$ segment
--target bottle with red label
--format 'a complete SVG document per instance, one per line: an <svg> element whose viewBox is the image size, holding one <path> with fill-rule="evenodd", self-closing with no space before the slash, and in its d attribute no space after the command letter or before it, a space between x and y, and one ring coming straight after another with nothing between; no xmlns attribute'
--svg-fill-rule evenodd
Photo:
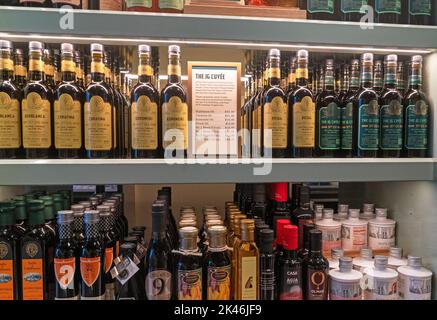
<svg viewBox="0 0 437 320"><path fill-rule="evenodd" d="M15 223L14 214L14 204L8 202L6 203L0 203L0 300L17 300L19 296L18 287L19 289L18 272L18 264L19 258L18 253L19 247L18 243L19 239L19 235L14 227Z"/></svg>
<svg viewBox="0 0 437 320"><path fill-rule="evenodd" d="M277 219L290 219L290 211L288 207L288 185L290 184L283 182L285 183L275 183L272 188L272 192L273 204L272 208L270 212L270 220L268 224L275 227Z"/></svg>
<svg viewBox="0 0 437 320"><path fill-rule="evenodd" d="M80 275L79 271L78 250L77 243L74 236L74 215L73 211L59 211L57 217L57 224L59 232L57 244L55 249L54 262L54 268L56 281L55 300L78 300L79 296L79 285Z"/></svg>
<svg viewBox="0 0 437 320"><path fill-rule="evenodd" d="M299 230L299 248L303 248L303 226L306 224L310 224L314 222L314 212L310 206L310 189L306 186L301 186L299 189L299 207L292 212L291 219L292 224L298 226Z"/></svg>
<svg viewBox="0 0 437 320"><path fill-rule="evenodd" d="M32 200L28 202L29 220L29 230L21 239L20 245L21 265L21 273L22 279L21 288L22 300L53 300L52 291L48 285L53 282L49 278L52 273L49 268L53 268L53 247L51 243L52 236L45 225L44 213L44 203L40 200Z"/></svg>
<svg viewBox="0 0 437 320"><path fill-rule="evenodd" d="M80 299L83 300L105 300L105 248L102 242L101 236L99 232L99 211L93 210L84 212L84 225L85 239L80 251L81 290Z"/></svg>

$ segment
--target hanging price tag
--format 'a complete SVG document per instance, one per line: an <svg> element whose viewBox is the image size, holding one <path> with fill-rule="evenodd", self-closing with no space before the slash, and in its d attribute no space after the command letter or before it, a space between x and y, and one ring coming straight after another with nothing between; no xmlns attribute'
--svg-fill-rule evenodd
<svg viewBox="0 0 437 320"><path fill-rule="evenodd" d="M112 278L117 278L118 281L123 285L139 271L139 269L137 265L130 258L126 257L113 268L112 267L111 274Z"/></svg>

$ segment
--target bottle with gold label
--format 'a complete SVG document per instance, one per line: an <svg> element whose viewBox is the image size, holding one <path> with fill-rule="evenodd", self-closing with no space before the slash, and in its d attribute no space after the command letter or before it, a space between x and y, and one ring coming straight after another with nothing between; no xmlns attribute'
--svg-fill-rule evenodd
<svg viewBox="0 0 437 320"><path fill-rule="evenodd" d="M0 159L9 159L18 158L20 154L21 144L21 128L20 107L21 91L16 85L13 80L14 64L12 57L12 42L2 40L0 43L0 133Z"/></svg>
<svg viewBox="0 0 437 320"><path fill-rule="evenodd" d="M27 67L25 66L23 49L17 48L14 51L14 79L15 83L18 87L18 88L22 89L26 86L27 80Z"/></svg>
<svg viewBox="0 0 437 320"><path fill-rule="evenodd" d="M315 145L315 117L316 113L314 99L312 91L308 87L308 51L304 50L300 50L297 54L296 87L294 91L289 94L288 101L289 107L291 114L291 131L291 157L303 158L312 157Z"/></svg>
<svg viewBox="0 0 437 320"><path fill-rule="evenodd" d="M99 44L91 44L91 52L92 56L91 69L91 81L86 90L86 96L84 110L84 132L85 150L86 158L109 158L113 156L113 137L114 133L113 126L113 99L111 89L105 81L105 69L103 61L103 46Z"/></svg>
<svg viewBox="0 0 437 320"><path fill-rule="evenodd" d="M161 142L160 127L160 121L161 111L158 107L159 103L159 93L151 82L153 74L153 69L151 66L151 48L147 45L140 45L138 49L139 54L138 83L132 90L131 94L130 121L130 130L129 134L131 141L131 158L156 158L160 157Z"/></svg>
<svg viewBox="0 0 437 320"><path fill-rule="evenodd" d="M53 90L53 91L56 90L56 86L55 75L56 70L54 62L54 53L52 49L44 49L43 54L43 63L44 67L45 81L49 88Z"/></svg>
<svg viewBox="0 0 437 320"><path fill-rule="evenodd" d="M53 154L53 105L53 92L44 80L43 43L33 41L29 43L29 81L23 91L23 98L21 107L22 121L22 135L25 158L30 159L45 159L50 158Z"/></svg>
<svg viewBox="0 0 437 320"><path fill-rule="evenodd" d="M280 50L276 49L270 49L268 57L268 84L262 98L262 116L261 120L262 126L262 149L261 156L268 158L284 158L289 157L290 144L289 133L289 115L287 102L285 94L283 90L280 86L281 78Z"/></svg>
<svg viewBox="0 0 437 320"><path fill-rule="evenodd" d="M168 83L161 93L162 129L162 137L164 153L164 158L186 158L188 153L188 109L186 93L181 83L180 47L175 45L170 45L168 51L169 56L168 71Z"/></svg>
<svg viewBox="0 0 437 320"><path fill-rule="evenodd" d="M244 219L240 221L241 233L241 243L237 251L237 273L236 275L237 281L236 293L235 300L259 300L259 251L254 239L255 224L253 219Z"/></svg>
<svg viewBox="0 0 437 320"><path fill-rule="evenodd" d="M54 130L55 150L57 158L80 158L83 154L83 107L84 95L82 89L76 84L76 67L74 59L74 54L73 45L68 43L61 44L62 56L61 66L62 76L62 81L58 86L55 92L54 113Z"/></svg>

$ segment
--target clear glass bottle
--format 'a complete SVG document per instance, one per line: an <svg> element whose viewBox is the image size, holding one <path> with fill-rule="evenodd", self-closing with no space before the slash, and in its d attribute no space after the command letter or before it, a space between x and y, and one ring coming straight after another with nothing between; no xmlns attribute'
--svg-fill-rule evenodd
<svg viewBox="0 0 437 320"><path fill-rule="evenodd" d="M391 247L389 252L388 263L388 268L390 268L394 270L396 270L401 266L405 266L408 264L408 260L402 256L402 252L403 252L402 248L396 247Z"/></svg>
<svg viewBox="0 0 437 320"><path fill-rule="evenodd" d="M342 238L342 247L345 252L350 252L359 251L363 248L368 247L368 221L359 218L359 209L350 209L348 219L342 221L342 232L341 230Z"/></svg>
<svg viewBox="0 0 437 320"><path fill-rule="evenodd" d="M372 249L367 248L363 248L360 250L360 254L359 256L354 258L353 261L353 268L358 271L363 272L365 268L374 266L373 253Z"/></svg>
<svg viewBox="0 0 437 320"><path fill-rule="evenodd" d="M387 218L387 209L376 208L376 218L369 221L368 231L369 235L368 242L369 240L369 247L373 250L387 250L391 247L395 245L395 233L396 221Z"/></svg>
<svg viewBox="0 0 437 320"><path fill-rule="evenodd" d="M330 281L329 289L330 291L330 300L362 300L362 295L361 282L364 275L360 272L352 269L352 258L348 257L341 257L339 260L339 267L335 269L329 271Z"/></svg>
<svg viewBox="0 0 437 320"><path fill-rule="evenodd" d="M422 266L422 258L420 257L408 256L408 262L407 266L402 266L397 269L399 274L398 285L399 300L431 300L432 288L432 279L433 273L427 269Z"/></svg>
<svg viewBox="0 0 437 320"><path fill-rule="evenodd" d="M341 248L341 223L333 220L334 210L332 209L323 209L323 219L315 222L316 228L322 232L322 252L324 256L328 256L331 254L331 250L337 248Z"/></svg>
<svg viewBox="0 0 437 320"><path fill-rule="evenodd" d="M387 268L388 258L384 256L376 256L375 258L374 267L369 267L365 268L363 272L364 276L364 300L398 300L398 290L397 286L398 278L398 272L394 270Z"/></svg>
<svg viewBox="0 0 437 320"><path fill-rule="evenodd" d="M335 221L339 221L341 222L347 219L348 218L349 206L350 205L344 204L339 204L338 206L338 210L337 214L334 214L334 219Z"/></svg>

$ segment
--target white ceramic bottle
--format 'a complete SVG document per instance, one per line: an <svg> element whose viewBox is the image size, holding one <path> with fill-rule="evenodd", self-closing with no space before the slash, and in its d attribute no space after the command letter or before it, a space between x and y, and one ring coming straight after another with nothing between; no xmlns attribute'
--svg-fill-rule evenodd
<svg viewBox="0 0 437 320"><path fill-rule="evenodd" d="M365 203L367 204L363 204L363 208L361 216L360 214L360 219L367 220L371 220L375 218L375 205L373 204Z"/></svg>
<svg viewBox="0 0 437 320"><path fill-rule="evenodd" d="M402 266L406 266L408 264L408 260L407 259L402 257L402 248L395 247L391 247L390 250L388 260L388 268L390 268L397 271L398 267Z"/></svg>
<svg viewBox="0 0 437 320"><path fill-rule="evenodd" d="M332 249L341 248L341 223L333 220L334 209L323 209L323 219L315 222L316 228L322 232L322 252L325 257L330 255Z"/></svg>
<svg viewBox="0 0 437 320"><path fill-rule="evenodd" d="M360 251L360 256L354 258L353 261L353 268L358 271L363 272L365 268L374 266L373 253L372 249L366 248L362 248Z"/></svg>
<svg viewBox="0 0 437 320"><path fill-rule="evenodd" d="M375 259L374 267L368 267L364 269L362 282L361 283L361 287L364 291L364 300L398 300L398 292L397 285L398 279L398 272L394 270L387 268L388 260L387 256L376 256Z"/></svg>
<svg viewBox="0 0 437 320"><path fill-rule="evenodd" d="M345 252L358 251L368 246L368 220L361 220L359 217L359 209L349 209L349 218L342 221L342 247Z"/></svg>
<svg viewBox="0 0 437 320"><path fill-rule="evenodd" d="M369 221L368 232L369 236L368 240L369 246L372 250L387 250L391 247L395 245L395 230L396 222L393 220L387 218L387 209L376 209L376 218Z"/></svg>
<svg viewBox="0 0 437 320"><path fill-rule="evenodd" d="M341 257L339 260L339 269L334 269L329 271L330 281L330 300L362 300L362 295L361 282L363 276L361 272L352 269L352 258L348 257Z"/></svg>
<svg viewBox="0 0 437 320"><path fill-rule="evenodd" d="M431 300L432 288L432 272L422 266L422 258L418 257L408 256L408 266L402 266L398 268L399 278L399 299L404 300Z"/></svg>
<svg viewBox="0 0 437 320"><path fill-rule="evenodd" d="M323 213L324 205L322 204L316 204L314 205L315 221L321 220L323 217Z"/></svg>
<svg viewBox="0 0 437 320"><path fill-rule="evenodd" d="M342 221L348 218L348 215L349 205L345 204L339 204L338 207L338 213L334 215L334 220L342 222L340 221Z"/></svg>

